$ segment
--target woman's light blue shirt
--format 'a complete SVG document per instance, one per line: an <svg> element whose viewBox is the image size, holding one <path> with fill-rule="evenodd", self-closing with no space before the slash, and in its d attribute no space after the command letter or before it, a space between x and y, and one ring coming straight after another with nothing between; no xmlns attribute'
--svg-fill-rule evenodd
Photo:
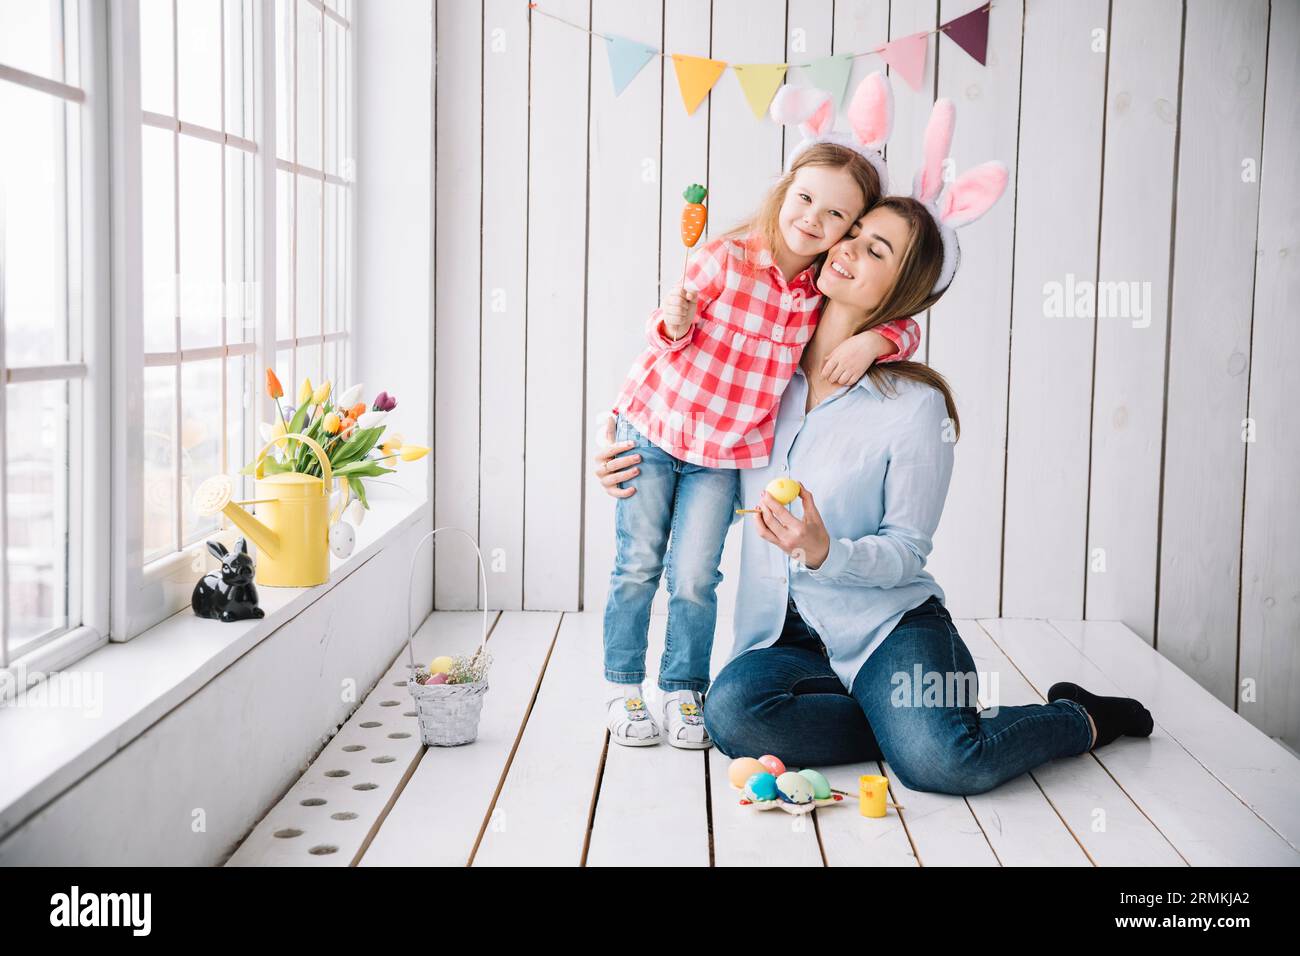
<svg viewBox="0 0 1300 956"><path fill-rule="evenodd" d="M862 664L909 610L934 595L943 601L943 591L924 567L945 500L952 471L954 435L942 393L926 384L895 377L884 395L868 376L828 397L806 414L807 379L798 367L779 403L770 465L741 471L741 507L755 507L770 480L787 475L804 484L812 495L832 540L828 556L813 572L758 535L756 516L745 515L732 656L775 643L784 625L788 595L827 647L831 667L848 690ZM802 503L797 498L788 508L802 518Z"/></svg>

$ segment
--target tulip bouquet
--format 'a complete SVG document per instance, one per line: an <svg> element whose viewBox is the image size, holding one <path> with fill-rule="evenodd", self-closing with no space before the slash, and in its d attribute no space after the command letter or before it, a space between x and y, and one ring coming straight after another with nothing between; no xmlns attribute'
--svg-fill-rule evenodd
<svg viewBox="0 0 1300 956"><path fill-rule="evenodd" d="M364 479L394 472L395 468L384 467L384 462L417 461L429 452L429 447L404 443L401 434L385 435L387 415L397 406L396 398L381 390L369 406L361 398L363 385L354 385L334 398L330 381L314 388L309 378L305 379L298 392L296 406L282 406L283 389L273 369L266 368L266 392L275 401L279 417L272 423L262 423L258 429L265 443L281 438L274 446L275 455L246 465L240 473L261 477L267 474L293 472L321 476L321 467L316 457L305 443L284 436L290 433L301 433L314 440L325 450L335 477L346 481L349 498L354 497L347 514L354 525L359 523L368 507Z"/></svg>

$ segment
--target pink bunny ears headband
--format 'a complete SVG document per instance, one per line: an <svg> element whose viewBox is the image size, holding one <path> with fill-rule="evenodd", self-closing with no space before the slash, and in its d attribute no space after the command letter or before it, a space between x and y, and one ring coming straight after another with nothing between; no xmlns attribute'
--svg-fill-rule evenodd
<svg viewBox="0 0 1300 956"><path fill-rule="evenodd" d="M883 74L875 72L865 77L856 89L846 113L852 134L837 133L832 130L836 117L834 98L827 92L816 88L784 85L777 93L770 107L770 114L777 123L784 125L798 125L805 138L790 153L786 162L786 172L802 150L816 143L826 142L846 147L862 155L875 169L879 177L882 194L888 193L888 171L881 150L889 137L893 122L893 100L891 87Z"/></svg>
<svg viewBox="0 0 1300 956"><path fill-rule="evenodd" d="M955 122L955 107L949 99L936 100L924 135L923 166L915 175L912 196L925 206L938 226L944 249L943 265L931 294L946 290L954 277L960 261L960 249L955 230L976 221L993 206L1005 190L1008 179L1007 167L996 161L985 162L957 176L945 192L944 167L948 159ZM862 79L846 111L852 134L834 133L835 107L831 94L816 88L785 85L778 91L769 110L773 119L783 125L798 125L805 138L790 153L786 163L787 172L800 152L815 143L828 142L850 148L868 160L878 173L882 194L889 194L888 170L881 150L890 136L893 122L893 99L891 86L884 75L876 71Z"/></svg>
<svg viewBox="0 0 1300 956"><path fill-rule="evenodd" d="M924 136L922 167L915 175L912 195L925 206L938 226L943 243L943 266L931 294L945 290L954 278L960 259L960 249L955 230L974 222L986 213L1002 195L1008 182L1008 171L1003 163L996 161L988 161L963 172L944 190L944 164L948 159L955 122L955 107L949 99L939 99L934 103Z"/></svg>

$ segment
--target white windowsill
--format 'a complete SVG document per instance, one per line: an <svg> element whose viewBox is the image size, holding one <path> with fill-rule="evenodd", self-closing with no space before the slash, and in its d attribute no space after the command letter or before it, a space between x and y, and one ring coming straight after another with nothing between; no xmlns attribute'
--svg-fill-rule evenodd
<svg viewBox="0 0 1300 956"><path fill-rule="evenodd" d="M341 582L427 512L428 500L416 502L413 495L377 497L371 492L369 513L357 532L356 548L346 560L331 559L331 578L324 584L311 588L258 588L259 604L266 613L262 619L227 623L195 617L188 607L124 643L106 644L32 690L37 702L63 692L67 704L54 701L36 707L26 696L0 707L0 840L35 812L117 752L238 659ZM69 687L99 697L88 704L67 695Z"/></svg>

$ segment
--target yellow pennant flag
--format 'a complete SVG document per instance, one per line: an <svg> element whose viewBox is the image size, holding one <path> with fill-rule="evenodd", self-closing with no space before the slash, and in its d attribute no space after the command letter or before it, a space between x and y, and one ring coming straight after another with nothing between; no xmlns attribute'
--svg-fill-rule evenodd
<svg viewBox="0 0 1300 956"><path fill-rule="evenodd" d="M693 114L726 69L727 62L676 54L671 54L675 69L684 105L688 114Z"/></svg>
<svg viewBox="0 0 1300 956"><path fill-rule="evenodd" d="M756 118L763 119L771 102L787 71L788 64L731 64L750 107Z"/></svg>

